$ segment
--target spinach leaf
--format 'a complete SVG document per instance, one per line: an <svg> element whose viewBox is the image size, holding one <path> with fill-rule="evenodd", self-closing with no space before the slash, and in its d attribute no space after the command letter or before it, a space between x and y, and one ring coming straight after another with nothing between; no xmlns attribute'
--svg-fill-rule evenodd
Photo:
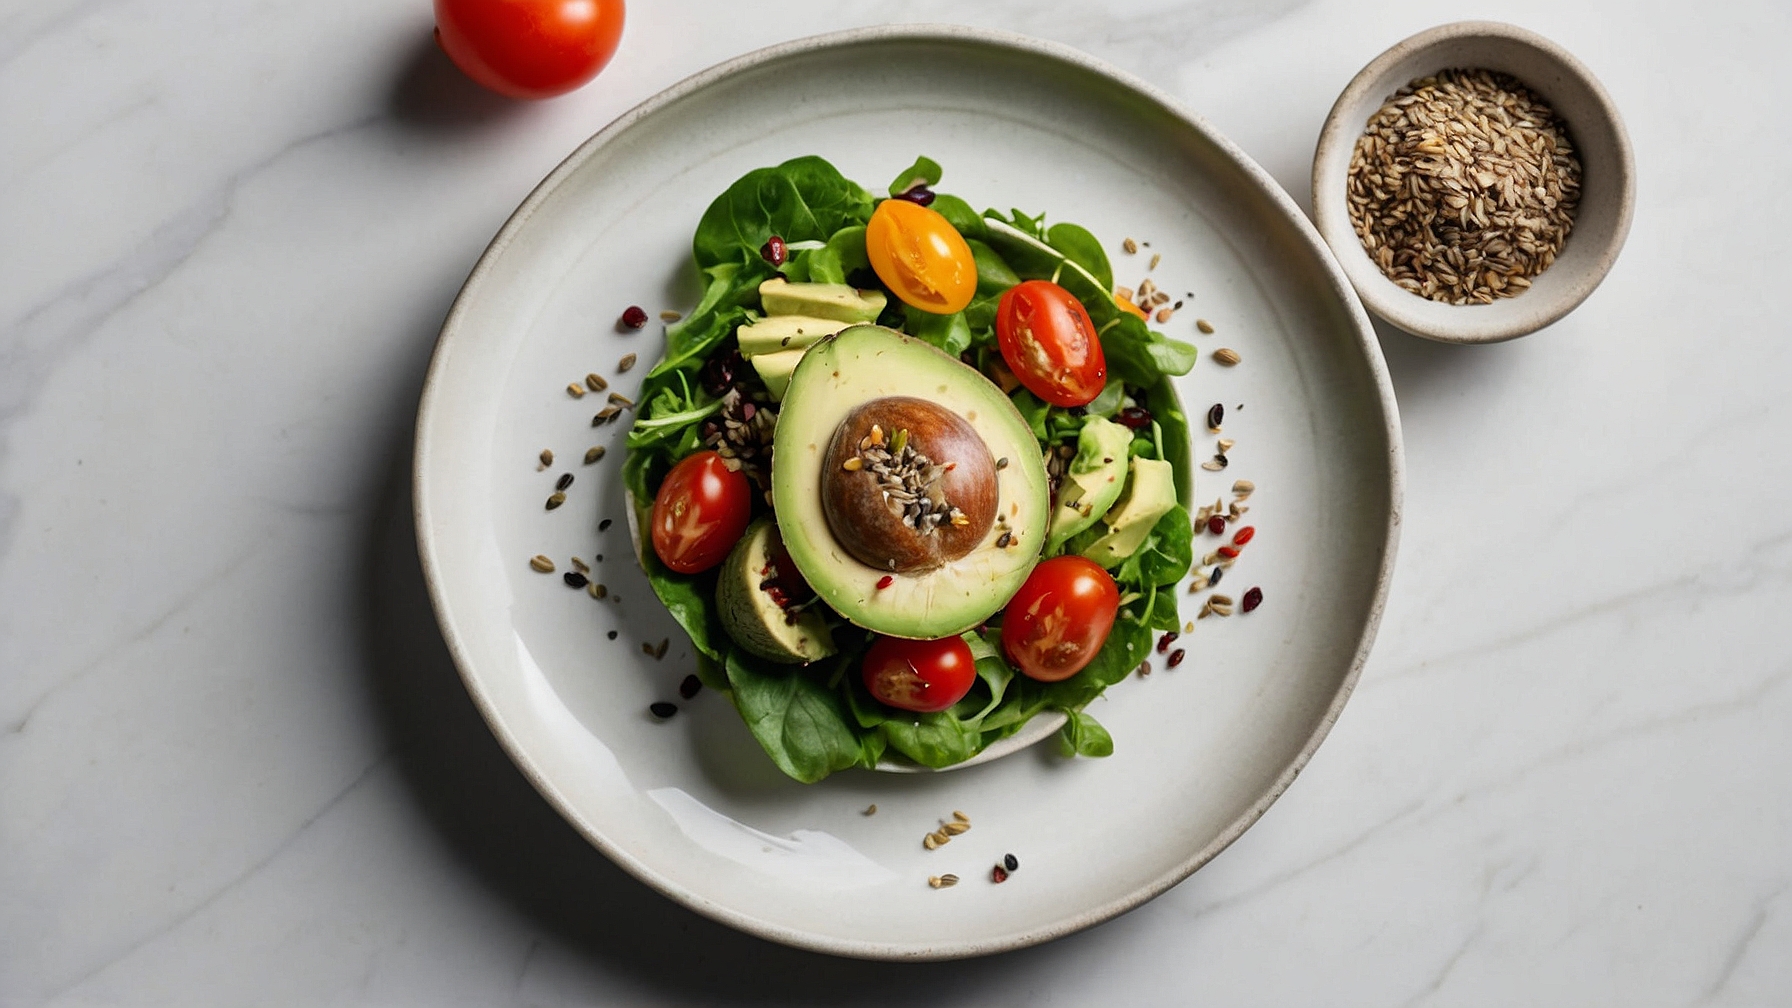
<svg viewBox="0 0 1792 1008"><path fill-rule="evenodd" d="M904 305L905 321L903 329L909 334L925 341L956 358L972 344L972 334L964 312L947 315L939 315L927 312L909 305Z"/></svg>
<svg viewBox="0 0 1792 1008"><path fill-rule="evenodd" d="M1175 631L1180 629L1182 621L1178 611L1176 593L1171 586L1151 588L1153 594L1148 597L1145 619L1145 625L1152 629Z"/></svg>
<svg viewBox="0 0 1792 1008"><path fill-rule="evenodd" d="M1097 397L1085 406L1088 415L1111 419L1121 408L1124 395L1124 382L1116 378L1109 380Z"/></svg>
<svg viewBox="0 0 1792 1008"><path fill-rule="evenodd" d="M923 766L938 768L962 762L976 753L982 747L981 733L974 721L969 723L958 720L949 710L924 714L905 713L893 715L879 726L891 748Z"/></svg>
<svg viewBox="0 0 1792 1008"><path fill-rule="evenodd" d="M941 167L931 159L921 156L908 168L896 176L889 186L889 193L893 196L905 192L918 185L934 186L938 184L942 176Z"/></svg>
<svg viewBox="0 0 1792 1008"><path fill-rule="evenodd" d="M964 311L967 322L973 330L988 330L993 328L1001 297L1010 288L1022 281L996 251L982 241L966 239L977 265L978 285L972 301Z"/></svg>
<svg viewBox="0 0 1792 1008"><path fill-rule="evenodd" d="M759 258L759 248L775 233L788 242L825 240L846 225L867 223L874 203L869 192L843 176L827 160L810 155L746 173L713 202L700 219L693 241L693 253L700 268L706 269L727 262L747 264Z"/></svg>
<svg viewBox="0 0 1792 1008"><path fill-rule="evenodd" d="M787 265L785 272L786 278L794 282L847 283L847 278L856 271L869 268L869 262L865 247L865 226L854 225L835 232L821 248L799 251Z"/></svg>
<svg viewBox="0 0 1792 1008"><path fill-rule="evenodd" d="M1186 374L1194 366L1198 351L1192 344L1169 338L1149 329L1143 320L1129 313L1120 312L1107 322L1096 321L1102 328L1100 337L1110 373L1134 385L1150 387L1162 376Z"/></svg>
<svg viewBox="0 0 1792 1008"><path fill-rule="evenodd" d="M1187 573L1192 561L1192 524L1189 513L1179 505L1162 516L1155 525L1145 544L1122 567L1132 566L1137 570L1137 584L1160 586L1176 584Z"/></svg>
<svg viewBox="0 0 1792 1008"><path fill-rule="evenodd" d="M1068 712L1068 719L1058 735L1059 748L1061 755L1070 756L1079 755L1093 757L1105 757L1111 755L1114 747L1112 737L1098 721L1081 710Z"/></svg>
<svg viewBox="0 0 1792 1008"><path fill-rule="evenodd" d="M1041 441L1048 441L1047 418L1052 407L1024 388L1018 388L1011 394L1010 398L1036 438Z"/></svg>
<svg viewBox="0 0 1792 1008"><path fill-rule="evenodd" d="M1056 683L1043 684L1043 693L1048 706L1065 710L1079 709L1109 686L1122 680L1145 660L1150 650L1151 630L1145 624L1122 618L1116 620L1107 640L1090 665L1071 677Z"/></svg>
<svg viewBox="0 0 1792 1008"><path fill-rule="evenodd" d="M682 575L663 566L651 545L638 550L641 565L656 595L690 637L700 656L719 663L729 640L714 603L716 571ZM648 486L656 458L654 454L639 450L631 452L623 467L624 484L632 503L637 509L637 526L644 530L648 527L647 513L651 508L655 493Z"/></svg>
<svg viewBox="0 0 1792 1008"><path fill-rule="evenodd" d="M1046 232L1045 239L1048 244L1073 262L1083 267L1104 290L1111 290L1113 286L1112 270L1104 249L1092 233L1078 225L1070 223L1057 223Z"/></svg>
<svg viewBox="0 0 1792 1008"><path fill-rule="evenodd" d="M760 745L785 774L803 783L814 783L834 771L860 764L867 752L849 722L841 697L805 669L775 666L731 648L726 655L725 665L735 705Z"/></svg>
<svg viewBox="0 0 1792 1008"><path fill-rule="evenodd" d="M982 217L966 202L958 197L942 193L937 195L930 208L945 217L967 241L982 241L986 236L986 229Z"/></svg>

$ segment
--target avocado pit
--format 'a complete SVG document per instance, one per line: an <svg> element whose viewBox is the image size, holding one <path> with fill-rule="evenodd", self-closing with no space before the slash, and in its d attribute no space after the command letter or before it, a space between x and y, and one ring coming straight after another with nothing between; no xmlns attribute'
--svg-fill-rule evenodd
<svg viewBox="0 0 1792 1008"><path fill-rule="evenodd" d="M931 571L966 556L982 542L994 522L998 499L996 465L984 440L964 417L929 400L898 396L873 399L849 413L834 432L822 469L820 491L824 514L836 541L857 560L878 569L907 574Z"/></svg>

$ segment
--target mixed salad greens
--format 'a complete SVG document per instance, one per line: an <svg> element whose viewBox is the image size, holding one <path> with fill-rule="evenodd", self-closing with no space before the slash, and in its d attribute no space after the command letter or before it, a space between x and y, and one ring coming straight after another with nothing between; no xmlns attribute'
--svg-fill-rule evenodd
<svg viewBox="0 0 1792 1008"><path fill-rule="evenodd" d="M890 197L924 205L951 224L975 260L975 291L961 311L927 312L873 268L866 232L882 199L812 155L746 173L712 203L697 226L692 251L705 286L697 307L666 331L666 355L645 377L624 467L640 561L658 597L692 638L703 683L728 694L771 759L790 777L809 783L843 769L897 757L935 768L962 762L1046 710L1068 716L1058 739L1065 753L1104 757L1114 749L1112 737L1086 710L1091 701L1143 662L1154 631L1180 629L1175 586L1192 563L1188 490L1189 428L1169 378L1190 371L1196 348L1153 331L1132 305L1116 299L1111 265L1099 241L1084 227L1021 212L976 211L962 198L931 190L941 180L940 166L922 157L893 180ZM1055 492L1074 486L1074 473L1117 461L1084 432L1098 421L1123 427L1126 459L1166 462L1175 469L1177 500L1105 563L1120 598L1110 631L1081 671L1049 683L1024 674L1003 642L1001 598L987 619L960 634L976 667L968 692L946 709L920 713L881 702L867 687L859 667L881 636L843 618L820 596L795 605L828 634L816 659L803 664L772 662L731 635L717 594L722 568L676 571L647 539L653 506L674 466L741 433L774 428L781 410L794 408L741 353L739 331L767 319L760 286L779 277L796 285L847 285L884 302L875 324L912 336L976 369L1001 388L1025 424ZM1079 406L1052 405L1016 380L998 341L998 311L1012 287L1045 279L1071 293L1097 331L1107 370L1096 397ZM1114 529L1094 522L1071 535L1022 543L1026 570L1036 559L1083 554ZM727 460L753 476L750 518L772 514L770 443ZM803 566L801 576L815 582L819 572Z"/></svg>

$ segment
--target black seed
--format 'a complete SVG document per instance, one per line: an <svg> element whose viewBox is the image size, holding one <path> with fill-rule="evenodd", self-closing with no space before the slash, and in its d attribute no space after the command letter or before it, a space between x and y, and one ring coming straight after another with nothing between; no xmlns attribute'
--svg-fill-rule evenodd
<svg viewBox="0 0 1792 1008"><path fill-rule="evenodd" d="M687 700L695 696L702 688L701 680L693 673L685 677L680 684L679 691L681 697Z"/></svg>
<svg viewBox="0 0 1792 1008"><path fill-rule="evenodd" d="M1213 460L1218 463L1219 467L1223 469L1229 464L1227 457L1221 453L1216 453Z"/></svg>
<svg viewBox="0 0 1792 1008"><path fill-rule="evenodd" d="M1004 867L1010 872L1018 870L1019 864L1017 857L1013 853L1004 854L1003 861Z"/></svg>
<svg viewBox="0 0 1792 1008"><path fill-rule="evenodd" d="M603 562L604 558L603 554L596 554L594 557L594 562Z"/></svg>
<svg viewBox="0 0 1792 1008"><path fill-rule="evenodd" d="M607 638L611 640L615 640L618 636L618 631L612 630L606 633Z"/></svg>
<svg viewBox="0 0 1792 1008"><path fill-rule="evenodd" d="M649 710L654 717L663 720L673 717L678 711L677 706L669 702L661 701L650 704Z"/></svg>
<svg viewBox="0 0 1792 1008"><path fill-rule="evenodd" d="M1001 457L996 460L995 467L998 470L1005 468L1009 464L1007 457Z"/></svg>
<svg viewBox="0 0 1792 1008"><path fill-rule="evenodd" d="M574 481L574 477L572 473L568 472L563 474L556 482L555 487L557 491L563 491L569 488Z"/></svg>
<svg viewBox="0 0 1792 1008"><path fill-rule="evenodd" d="M1215 403L1208 412L1207 417L1207 423L1210 429L1219 429L1222 423L1224 414L1224 409L1223 404Z"/></svg>
<svg viewBox="0 0 1792 1008"><path fill-rule="evenodd" d="M585 587L588 582L587 576L575 570L572 571L567 571L563 576L563 580L568 586L576 589Z"/></svg>
<svg viewBox="0 0 1792 1008"><path fill-rule="evenodd" d="M606 531L607 529L612 523L611 519L606 518L601 521L598 526L598 532Z"/></svg>
<svg viewBox="0 0 1792 1008"><path fill-rule="evenodd" d="M1224 568L1217 566L1213 568L1209 580L1209 586L1217 586L1220 582Z"/></svg>

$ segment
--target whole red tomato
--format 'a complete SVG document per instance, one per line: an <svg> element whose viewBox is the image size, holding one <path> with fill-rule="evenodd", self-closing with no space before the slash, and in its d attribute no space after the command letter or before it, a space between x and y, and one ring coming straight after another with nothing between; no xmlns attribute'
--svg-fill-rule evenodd
<svg viewBox="0 0 1792 1008"><path fill-rule="evenodd" d="M749 521L752 490L746 475L728 468L716 451L702 451L685 458L670 470L656 494L651 517L651 539L655 553L667 567L682 574L698 573L720 564L741 537Z"/></svg>
<svg viewBox="0 0 1792 1008"><path fill-rule="evenodd" d="M1070 677L1088 665L1102 648L1116 617L1120 594L1111 576L1101 566L1081 556L1060 556L1039 563L1005 609L1002 636L1005 651L1024 674L1041 682L1056 682Z"/></svg>
<svg viewBox="0 0 1792 1008"><path fill-rule="evenodd" d="M881 636L869 650L862 666L863 680L868 690L881 702L908 711L926 713L946 710L968 693L976 678L975 662L968 646L959 636L924 641Z"/></svg>
<svg viewBox="0 0 1792 1008"><path fill-rule="evenodd" d="M1066 407L1086 405L1100 394L1106 381L1105 357L1094 326L1084 306L1065 288L1046 280L1027 280L1007 290L999 301L996 320L998 343L1006 365L1027 389L1050 404Z"/></svg>
<svg viewBox="0 0 1792 1008"><path fill-rule="evenodd" d="M619 43L624 21L624 0L435 0L438 43L459 67L482 86L515 99L542 99L569 92L588 82L609 62Z"/></svg>

